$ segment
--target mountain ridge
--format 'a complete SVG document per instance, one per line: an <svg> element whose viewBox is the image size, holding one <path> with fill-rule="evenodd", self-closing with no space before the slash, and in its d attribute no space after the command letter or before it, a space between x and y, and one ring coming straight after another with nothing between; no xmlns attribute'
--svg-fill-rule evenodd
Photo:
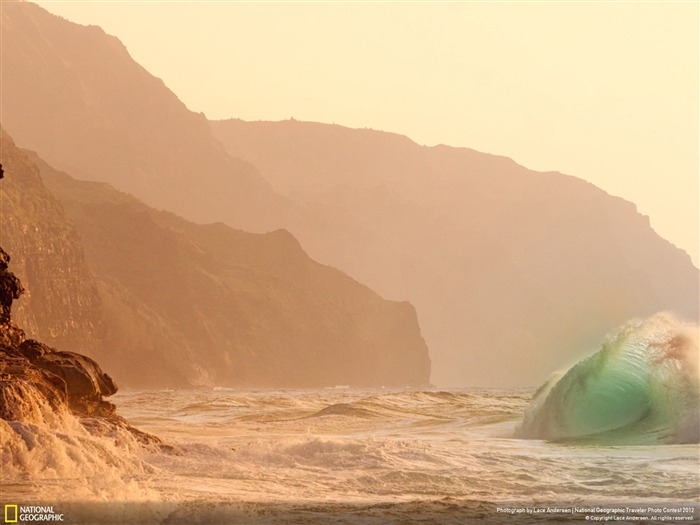
<svg viewBox="0 0 700 525"><path fill-rule="evenodd" d="M31 300L24 305L25 317L35 321L26 327L30 336L51 335L53 326L68 326L63 332L53 334L52 344L79 351L99 361L122 385L144 387L225 386L259 388L318 387L348 384L359 386L417 386L429 383L430 360L412 305L387 301L338 270L313 262L290 233L281 229L261 235L237 230L223 224L197 225L170 213L154 210L129 194L115 190L108 183L79 181L53 168L34 153L22 151L3 133L2 162L12 176L2 185L4 242L15 251L18 272L31 292ZM19 191L29 204L45 199L51 206L16 206ZM33 299L52 289L45 300L37 304ZM71 247L68 251L51 249L55 243ZM37 225L32 229L16 228L23 223ZM60 223L62 235L48 225ZM89 301L78 293L85 287ZM24 270L33 265L35 273Z"/></svg>
<svg viewBox="0 0 700 525"><path fill-rule="evenodd" d="M134 61L118 38L108 35L100 27L78 25L50 13L29 2L6 4L3 9L3 125L20 146L39 152L52 165L85 180L118 181L120 189L133 194L157 209L173 209L199 222L216 221L216 213L225 213L244 229L263 231L280 227L265 217L280 214L288 204L272 191L253 166L229 156L212 136L205 117L189 110L165 84ZM212 195L226 195L227 199L211 200ZM181 193L172 192L174 185L183 188Z"/></svg>
<svg viewBox="0 0 700 525"><path fill-rule="evenodd" d="M461 377L473 384L490 375L507 377L506 385L537 384L552 370L576 360L610 330L632 317L646 317L660 310L673 310L691 320L697 319L697 271L688 255L657 234L632 202L607 193L589 182L553 171L535 172L506 157L450 146L421 146L401 135L298 120L273 122L232 120L210 122L215 133L231 153L256 165L275 190L318 215L300 220L291 228L314 258L340 268L379 291L385 297L407 297L415 304L433 357L436 383L458 385ZM339 248L333 236L349 241ZM532 361L544 360L539 371Z"/></svg>
<svg viewBox="0 0 700 525"><path fill-rule="evenodd" d="M313 128L296 120L272 125L236 122L208 124L180 103L165 111L174 94L159 84L138 84L137 65L115 59L101 42L75 49L57 44L49 53L40 45L17 47L21 39L38 39L58 23L38 8L29 16L15 5L2 16L14 25L3 47L7 119L24 133L22 144L51 157L46 160L61 169L79 164L78 171L132 193L147 203L200 222L223 222L233 227L261 232L287 228L315 260L338 268L390 299L409 300L417 307L421 328L433 355L434 382L445 385L509 386L539 384L552 370L576 360L608 332L631 317L646 317L660 310L672 310L689 319L698 319L698 272L685 255L655 234L633 205L570 176L529 170L506 158L464 149L418 146L408 138L376 131L354 131L330 126ZM38 77L50 83L42 111L60 132L46 133L32 104ZM111 88L101 84L120 70L133 82L120 88L117 107L110 105ZM64 21L53 28L65 34L83 31ZM92 61L113 66L106 77ZM64 110L73 106L82 116L75 120ZM93 124L88 138L80 119ZM81 156L86 147L94 158L88 161ZM257 183L246 185L248 175ZM66 72L65 61L75 66Z"/></svg>

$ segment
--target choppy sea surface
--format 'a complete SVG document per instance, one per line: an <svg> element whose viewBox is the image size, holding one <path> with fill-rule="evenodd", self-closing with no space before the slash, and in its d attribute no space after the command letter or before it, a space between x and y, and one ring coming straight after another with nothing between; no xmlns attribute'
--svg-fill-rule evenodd
<svg viewBox="0 0 700 525"><path fill-rule="evenodd" d="M63 420L58 427L3 422L2 503L52 506L52 512L63 514L65 523L160 523L370 524L561 523L608 521L635 523L698 523L700 484L698 448L696 444L617 446L578 442L556 442L513 438L535 390L418 390L356 389L338 387L329 389L244 391L228 389L168 390L136 390L120 392L112 399L132 425L162 438L170 447L141 448L123 434L96 438Z"/></svg>

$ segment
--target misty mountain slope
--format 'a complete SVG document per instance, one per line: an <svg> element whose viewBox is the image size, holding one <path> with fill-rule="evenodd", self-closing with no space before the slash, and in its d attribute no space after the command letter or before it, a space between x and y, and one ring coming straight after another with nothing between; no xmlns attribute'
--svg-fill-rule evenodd
<svg viewBox="0 0 700 525"><path fill-rule="evenodd" d="M532 172L509 159L446 146L422 147L402 136L369 130L352 130L340 126L298 122L249 122L233 120L212 123L212 128L231 154L255 164L277 191L295 200L306 213L289 226L313 258L344 270L387 297L407 297L416 307L433 362L433 382L440 384L531 385L590 350L611 329L633 316L645 317L658 310L672 310L691 320L698 317L698 272L686 254L658 236L631 203L609 195L589 183L563 174Z"/></svg>
<svg viewBox="0 0 700 525"><path fill-rule="evenodd" d="M70 218L66 215L60 202L45 188L38 169L25 152L17 148L11 138L0 127L0 161L8 175L0 184L0 236L3 246L12 253L12 267L26 289L25 293L14 305L14 318L27 333L28 337L44 341L51 346L90 355L100 343L103 329L102 306L95 281L87 265L81 240Z"/></svg>
<svg viewBox="0 0 700 525"><path fill-rule="evenodd" d="M539 383L553 369L570 363L611 329L632 316L645 316L665 308L696 319L698 314L698 275L687 256L657 236L631 203L609 196L588 183L556 173L534 173L505 158L449 147L423 148L398 135L300 123L212 123L216 134L225 144L228 156L206 128L203 117L187 111L169 90L132 61L119 42L96 28L87 28L59 19L32 5L6 4L3 19L4 117L11 133L16 127L20 144L36 149L53 164L85 178L104 180L148 202L197 221L221 222L258 232L283 227L297 236L308 253L323 263L336 266L386 297L410 300L416 307L433 356L434 382L457 385L529 385ZM271 188L246 161L260 169Z"/></svg>
<svg viewBox="0 0 700 525"><path fill-rule="evenodd" d="M287 204L273 192L252 166L230 157L213 137L204 116L189 111L163 83L134 62L121 42L95 26L81 26L51 14L33 3L2 3L2 61L3 125L20 146L39 152L49 163L82 179L106 181L158 208L171 210L201 223L224 219L230 223L249 230L265 231L279 226L274 216L283 213Z"/></svg>
<svg viewBox="0 0 700 525"><path fill-rule="evenodd" d="M81 236L88 264L96 278L104 307L108 346L98 358L127 383L142 385L172 385L195 384L268 387L304 387L343 384L373 386L399 386L427 384L430 372L429 352L420 334L415 312L411 304L390 302L340 272L312 261L288 232L281 230L262 235L238 231L222 224L196 225L167 212L158 212L105 184L77 181L38 160L46 184L61 201Z"/></svg>
<svg viewBox="0 0 700 525"><path fill-rule="evenodd" d="M37 159L53 192L58 196L80 234L89 267L97 283L105 334L96 356L123 382L142 385L227 384L263 386L380 385L424 384L428 381L430 364L412 305L388 302L340 272L312 262L288 233L276 232L264 237L246 236L221 225L196 228L123 195L109 187L71 182ZM188 111L162 83L133 62L121 43L100 29L73 24L26 2L2 6L3 123L21 145L37 150L49 163L91 180L107 181L155 206L166 208L198 221L220 220L257 231L268 230L280 222L275 217L289 212L288 203L274 193L252 166L229 156L213 136L205 118Z"/></svg>

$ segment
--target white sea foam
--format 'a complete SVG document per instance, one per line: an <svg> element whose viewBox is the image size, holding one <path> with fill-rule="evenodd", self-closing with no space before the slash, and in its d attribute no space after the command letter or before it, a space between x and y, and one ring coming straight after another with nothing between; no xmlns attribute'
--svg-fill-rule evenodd
<svg viewBox="0 0 700 525"><path fill-rule="evenodd" d="M25 401L32 405L33 422L21 422L0 420L0 480L3 485L3 498L12 499L12 489L19 489L21 494L26 494L26 487L22 488L23 481L42 487L42 498L60 495L62 499L76 500L93 499L105 500L146 499L153 496L152 492L139 486L135 478L153 474L154 469L140 460L136 454L141 447L126 430L116 430L111 437L97 437L90 434L76 417L66 412L56 412L49 407L42 398L29 395Z"/></svg>

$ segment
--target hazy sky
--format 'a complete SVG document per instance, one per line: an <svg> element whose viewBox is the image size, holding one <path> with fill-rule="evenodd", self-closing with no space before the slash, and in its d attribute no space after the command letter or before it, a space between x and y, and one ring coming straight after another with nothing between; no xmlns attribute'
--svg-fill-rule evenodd
<svg viewBox="0 0 700 525"><path fill-rule="evenodd" d="M559 171L586 179L612 194L634 201L661 235L689 252L698 266L698 217L699 2L354 2L153 2L123 0L108 2L41 1L36 3L72 21L99 25L125 43L132 56L153 74L163 79L190 109L203 112L210 118L236 117L248 120L308 120L399 132L426 146L444 143L507 156L532 169Z"/></svg>

